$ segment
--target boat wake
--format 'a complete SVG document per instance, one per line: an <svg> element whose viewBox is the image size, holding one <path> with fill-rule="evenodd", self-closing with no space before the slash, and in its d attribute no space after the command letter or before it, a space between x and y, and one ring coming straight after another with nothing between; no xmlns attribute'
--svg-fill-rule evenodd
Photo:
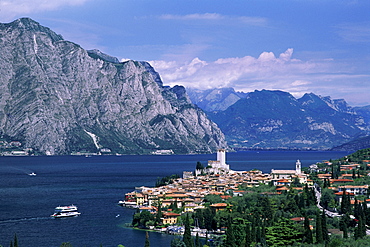
<svg viewBox="0 0 370 247"><path fill-rule="evenodd" d="M0 220L0 225L3 224L12 223L16 223L25 221L42 220L49 220L52 218L48 217L32 217L28 218L14 219Z"/></svg>

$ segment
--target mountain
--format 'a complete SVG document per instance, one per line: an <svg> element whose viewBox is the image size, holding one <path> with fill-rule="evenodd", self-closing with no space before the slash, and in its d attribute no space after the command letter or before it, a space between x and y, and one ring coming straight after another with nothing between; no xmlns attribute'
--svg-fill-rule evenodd
<svg viewBox="0 0 370 247"><path fill-rule="evenodd" d="M201 109L192 104L184 88L180 86L164 87L159 75L147 62L130 61L120 62L115 58L96 50L87 51L29 18L22 18L10 23L0 24L0 133L3 138L20 141L24 147L30 147L40 153L49 154L68 154L81 151L90 152L98 152L103 149L111 153L134 154L149 153L156 150L171 149L176 153L212 152L216 149L227 145L223 134L214 122L209 120Z"/></svg>
<svg viewBox="0 0 370 247"><path fill-rule="evenodd" d="M333 147L365 135L369 130L369 125L366 125L363 118L359 115L343 100L333 100L328 97L322 97L312 93L306 94L301 98L297 99L290 94L282 91L257 90L248 94L246 98L241 99L223 111L208 112L208 116L218 125L225 134L229 144L235 148L258 148L281 149L329 149Z"/></svg>
<svg viewBox="0 0 370 247"><path fill-rule="evenodd" d="M334 151L356 151L358 150L370 148L370 136L365 136L367 137L362 137L340 145L332 148L331 150Z"/></svg>
<svg viewBox="0 0 370 247"><path fill-rule="evenodd" d="M355 112L359 115L360 115L364 118L365 124L366 122L369 126L370 124L370 104L369 106L357 107L355 107L353 108Z"/></svg>
<svg viewBox="0 0 370 247"><path fill-rule="evenodd" d="M237 102L239 99L244 98L249 94L241 92L237 92L232 88L227 88L211 89L203 90L191 88L187 88L188 95L192 102L198 106L205 111L221 111L225 110L230 106Z"/></svg>

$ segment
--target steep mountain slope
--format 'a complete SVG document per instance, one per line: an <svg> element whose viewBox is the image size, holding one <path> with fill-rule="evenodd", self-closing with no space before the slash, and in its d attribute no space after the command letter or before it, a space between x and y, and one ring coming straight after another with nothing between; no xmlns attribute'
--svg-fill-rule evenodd
<svg viewBox="0 0 370 247"><path fill-rule="evenodd" d="M369 106L357 107L352 108L354 109L354 110L357 114L362 116L363 117L365 122L369 125L370 125L370 104Z"/></svg>
<svg viewBox="0 0 370 247"><path fill-rule="evenodd" d="M350 108L344 100L332 100L328 97L323 97L312 94L306 94L298 100L287 92L262 90L249 93L247 97L238 101L224 111L214 112L207 113L211 119L218 124L227 137L229 144L235 147L258 148L274 148L327 149L343 143L365 134L369 130L362 117L356 114L351 107Z"/></svg>
<svg viewBox="0 0 370 247"><path fill-rule="evenodd" d="M370 136L368 136L364 137L358 138L346 143L342 144L331 149L333 151L355 151L363 149L370 148Z"/></svg>
<svg viewBox="0 0 370 247"><path fill-rule="evenodd" d="M205 111L221 111L225 110L230 106L237 102L238 100L247 96L247 93L240 92L236 92L233 88L226 88L212 89L202 90L190 88L186 88L191 101Z"/></svg>
<svg viewBox="0 0 370 247"><path fill-rule="evenodd" d="M21 141L25 147L31 147L42 153L55 154L66 154L83 150L97 153L102 147L118 153L147 153L160 149L171 149L177 153L210 152L220 147L226 147L224 136L218 127L198 108L191 103L183 87L164 87L159 76L148 63L132 61L121 63L116 59L95 50L88 52L76 44L65 40L51 30L28 18L23 18L0 26L0 134L11 139Z"/></svg>

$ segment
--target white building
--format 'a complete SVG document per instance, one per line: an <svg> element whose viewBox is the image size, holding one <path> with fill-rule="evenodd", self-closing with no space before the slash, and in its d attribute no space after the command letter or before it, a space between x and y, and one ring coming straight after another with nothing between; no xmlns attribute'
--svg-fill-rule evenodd
<svg viewBox="0 0 370 247"><path fill-rule="evenodd" d="M306 183L307 181L307 175L302 173L301 168L301 164L300 160L297 160L295 168L297 169L293 170L278 170L272 169L270 175L271 173L272 180L274 180L274 184L275 184L277 180L284 179L290 179L290 180L296 177L299 179L300 183Z"/></svg>
<svg viewBox="0 0 370 247"><path fill-rule="evenodd" d="M230 172L230 168L228 164L226 164L226 150L224 149L218 149L217 152L217 161L211 160L208 161L208 166L204 169L203 173L210 174L223 174L228 173ZM202 171L198 170L196 172L197 175L201 174Z"/></svg>

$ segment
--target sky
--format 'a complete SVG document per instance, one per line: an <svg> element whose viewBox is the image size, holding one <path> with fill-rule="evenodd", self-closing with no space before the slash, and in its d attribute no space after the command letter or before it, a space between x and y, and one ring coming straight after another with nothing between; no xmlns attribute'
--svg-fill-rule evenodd
<svg viewBox="0 0 370 247"><path fill-rule="evenodd" d="M313 93L323 96L329 96L333 99L345 99L350 106L361 106L370 105L370 1L364 0L177 0L0 0L0 22L8 23L22 17L29 17L43 25L48 27L68 40L78 44L85 49L97 49L123 61L129 59L149 62L160 75L165 85L179 85L202 89L232 87L238 91L251 92L255 90L280 90L288 92L298 98L305 93Z"/></svg>

